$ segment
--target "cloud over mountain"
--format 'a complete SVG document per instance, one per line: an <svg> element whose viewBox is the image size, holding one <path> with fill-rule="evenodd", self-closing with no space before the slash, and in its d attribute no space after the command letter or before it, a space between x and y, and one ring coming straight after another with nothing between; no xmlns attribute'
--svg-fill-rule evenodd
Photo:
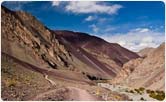
<svg viewBox="0 0 166 102"><path fill-rule="evenodd" d="M149 47L155 47L159 46L163 41L164 43L164 38L165 38L164 34L159 32L156 32L147 28L135 28L137 29L133 29L128 32L124 34L113 34L115 35L109 34L105 34L101 36L101 37L109 42L116 43L118 43L124 47L128 48L129 49L134 51L138 51L144 48Z"/></svg>

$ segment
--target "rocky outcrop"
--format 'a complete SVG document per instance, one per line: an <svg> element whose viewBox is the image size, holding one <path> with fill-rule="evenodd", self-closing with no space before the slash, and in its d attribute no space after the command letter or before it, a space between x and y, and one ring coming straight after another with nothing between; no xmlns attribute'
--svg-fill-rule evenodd
<svg viewBox="0 0 166 102"><path fill-rule="evenodd" d="M31 63L35 64L38 63L38 65L43 64L47 64L48 67L51 67L57 69L60 67L67 67L66 65L68 64L66 60L63 59L66 59L71 60L69 53L64 47L63 45L59 44L58 40L56 38L54 33L53 33L47 28L37 20L36 21L35 17L25 12L21 11L15 12L11 11L6 8L2 6L2 52L3 52L7 53ZM28 57L32 59L32 61L28 59ZM25 57L27 58L22 58Z"/></svg>
<svg viewBox="0 0 166 102"><path fill-rule="evenodd" d="M122 69L121 70L117 75L111 82L113 83L111 84L119 84L123 83L128 76L130 76L130 75L141 62L142 64L143 58L137 58L139 59L135 59L131 60L123 65Z"/></svg>

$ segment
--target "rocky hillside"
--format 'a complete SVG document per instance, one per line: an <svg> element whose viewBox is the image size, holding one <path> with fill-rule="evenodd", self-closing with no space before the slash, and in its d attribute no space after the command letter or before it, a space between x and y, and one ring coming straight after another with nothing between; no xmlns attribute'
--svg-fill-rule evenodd
<svg viewBox="0 0 166 102"><path fill-rule="evenodd" d="M17 58L27 62L38 66L42 66L51 68L56 69L63 69L78 72L88 76L93 77L93 76L106 79L115 77L118 72L123 64L128 61L135 58L139 57L138 55L124 48L117 44L112 44L105 41L99 38L82 33L76 33L68 31L54 31L56 32L50 30L41 23L33 16L28 13L21 11L14 12L7 9L3 6L2 11L2 52L9 54Z"/></svg>
<svg viewBox="0 0 166 102"><path fill-rule="evenodd" d="M78 57L79 59L83 61L84 58L87 58L84 60L88 60L91 62L84 62L97 69L101 68L104 71L102 72L106 72L105 75L111 75L114 77L120 70L123 64L127 62L132 59L138 58L139 57L137 54L130 51L124 48L117 44L113 43L109 43L100 38L84 33L78 32L68 31L56 30L58 31L54 31L58 37L63 42L63 40L66 40L68 43L68 45L66 45L64 42L63 44L67 46L71 46L72 46L72 49L76 49L80 54L80 55L84 55L82 57ZM72 54L76 56L77 54L73 51L71 51ZM71 50L71 48L68 49Z"/></svg>
<svg viewBox="0 0 166 102"><path fill-rule="evenodd" d="M107 57L112 60L117 64L121 66L122 65L126 62L132 59L138 58L139 57L136 53L132 52L127 49L126 49L115 43L109 43L102 39L95 36L92 36L88 34L79 32L66 31L62 31L58 30L60 31L55 31L55 33L59 35L61 37L62 37L68 41L74 46L76 46L81 48L85 50L90 52L91 53L95 56L96 55L100 55L106 57Z"/></svg>
<svg viewBox="0 0 166 102"><path fill-rule="evenodd" d="M154 48L148 47L150 48L145 48L139 51L138 54L139 55L142 57L147 57L147 54L154 50Z"/></svg>
<svg viewBox="0 0 166 102"><path fill-rule="evenodd" d="M93 95L96 91L97 87L95 81L100 80L107 79L115 77L123 63L128 61L131 59L139 57L138 55L127 50L123 48L116 44L111 44L111 47L106 52L111 51L113 59L109 60L110 57L103 55L104 52L98 56L99 52L95 53L95 52L85 48L81 47L82 45L78 46L71 42L67 39L59 35L59 33L51 30L45 26L33 16L27 12L19 11L12 11L1 5L1 32L2 44L1 48L2 60L2 100L32 100L40 98L39 100L64 100L67 93L63 94L66 89L72 92L76 90L68 86L78 87L84 90L77 89L78 92L82 91L91 98L98 100L104 100L99 97L94 97ZM109 100L128 100L127 97L101 88L100 90L102 91L101 96L106 92L111 96ZM100 42L101 38L94 37L97 41L94 42ZM85 35L89 37L89 35L79 33L80 37ZM123 58L122 56L123 54L123 50L127 52ZM92 49L95 49L96 45L92 45ZM114 95L121 98L112 97ZM85 43L89 41L85 39ZM103 39L102 42L107 43ZM72 99L66 99L67 100L73 100ZM68 34L67 32L63 34ZM88 38L89 40L92 38ZM93 87L90 85L94 85ZM77 97L79 101L79 97Z"/></svg>
<svg viewBox="0 0 166 102"><path fill-rule="evenodd" d="M58 40L56 39L54 34L50 32L50 31L31 15L25 12L20 11L16 12L11 11L4 7L2 7L2 52L9 54L15 57L25 61L32 64L40 66L41 64L43 67L43 64L48 67L50 67L56 69L65 66L67 67L65 60L62 59L66 59L71 60L70 55L64 47L63 45L59 44Z"/></svg>
<svg viewBox="0 0 166 102"><path fill-rule="evenodd" d="M112 83L125 85L133 87L146 87L152 89L164 89L164 44L157 48L150 51L142 51L144 57L141 57L137 54L124 48L117 44L113 43L109 43L102 39L85 33L62 30L57 30L55 31L51 30L45 26L38 20L35 17L28 13L23 11L12 11L1 5L1 42L2 40L1 51L2 63L1 67L2 95L3 100L11 100L15 101L26 100L50 100L54 101L65 100L83 100L88 97L87 101L88 100L131 100L126 95L108 90L97 85L102 82L107 82L113 79ZM75 93L79 93L76 96Z"/></svg>
<svg viewBox="0 0 166 102"><path fill-rule="evenodd" d="M82 83L87 84L91 84L87 77L80 72L74 71L76 68L69 63L74 61L73 60L70 54L64 47L56 38L55 34L53 33L33 16L25 12L21 11L15 12L8 9L2 6L1 11L2 16L1 19L1 29L2 47L1 45L2 63L1 69L2 71L2 100L30 100L36 95L45 91L52 89L52 84L49 78L53 78L57 84L59 80L61 81L68 80L65 82L77 82L77 84ZM57 95L57 98L54 100L59 100ZM55 86L58 87L60 86Z"/></svg>
<svg viewBox="0 0 166 102"><path fill-rule="evenodd" d="M113 81L113 83L126 85L132 87L138 88L139 87L145 87L149 89L156 90L164 90L165 84L165 78L164 80L165 72L165 68L164 70L165 62L165 43L164 43L159 46L159 47L154 49L148 53L146 57L136 59L132 60L125 64L124 65L122 70Z"/></svg>

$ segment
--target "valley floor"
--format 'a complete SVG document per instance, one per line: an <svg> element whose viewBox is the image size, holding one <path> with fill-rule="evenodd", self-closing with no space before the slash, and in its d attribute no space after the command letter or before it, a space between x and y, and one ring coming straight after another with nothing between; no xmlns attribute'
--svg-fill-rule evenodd
<svg viewBox="0 0 166 102"><path fill-rule="evenodd" d="M93 82L89 83L90 82L78 80L67 77L63 77L59 76L61 74L55 73L56 71L44 69L27 63L8 55L3 53L2 56L3 56L2 63L2 99L5 100L13 101L34 100L57 101L61 101L68 100L66 101L73 100L80 100L85 101L85 100L89 101L93 100L99 101L104 100L128 100L128 97L113 92L101 87L99 87L94 83ZM106 99L105 96L108 92L108 98ZM100 90L100 93L98 93L98 90ZM117 96L121 98L116 98Z"/></svg>
<svg viewBox="0 0 166 102"><path fill-rule="evenodd" d="M98 83L98 86L109 89L110 90L114 92L117 92L118 93L127 95L129 98L130 99L134 101L140 101L144 100L149 101L159 101L155 99L149 96L149 95L145 90L141 93L137 93L133 91L134 89L124 86L118 85L114 85L106 83Z"/></svg>

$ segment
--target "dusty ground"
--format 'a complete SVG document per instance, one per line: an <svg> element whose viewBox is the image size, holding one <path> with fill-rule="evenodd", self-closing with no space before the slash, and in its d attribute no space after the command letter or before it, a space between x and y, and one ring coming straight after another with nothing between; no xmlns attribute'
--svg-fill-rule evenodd
<svg viewBox="0 0 166 102"><path fill-rule="evenodd" d="M62 78L58 77L59 74L54 74L54 71L49 70L47 71L38 67L25 63L17 59L17 60L3 54L1 55L3 56L2 63L2 99L5 100L15 101L28 100L46 100L44 101L51 100L57 101L64 100L128 100L128 98L123 95L118 94L108 90L107 89L96 86L95 82L90 82L90 83L84 80L79 80L64 77ZM105 96L108 94L107 99ZM41 73L43 72L48 72L46 73Z"/></svg>

